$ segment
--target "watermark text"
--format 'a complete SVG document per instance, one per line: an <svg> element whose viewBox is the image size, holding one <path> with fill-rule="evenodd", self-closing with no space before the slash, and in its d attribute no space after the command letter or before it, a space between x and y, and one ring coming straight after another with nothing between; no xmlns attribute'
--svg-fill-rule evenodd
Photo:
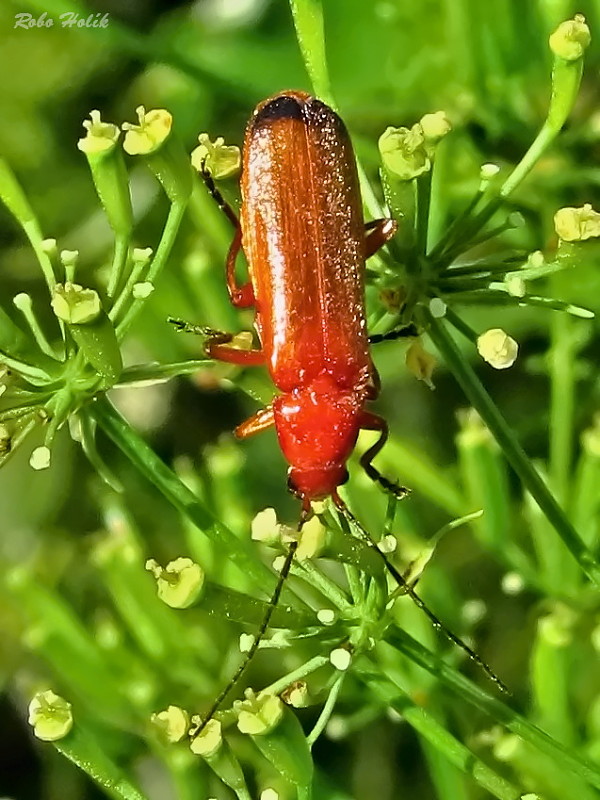
<svg viewBox="0 0 600 800"><path fill-rule="evenodd" d="M107 28L109 24L109 14L99 12L83 16L75 12L64 12L55 18L44 12L35 18L31 13L23 12L15 14L14 28L22 28L26 29L37 28L47 28L54 27L56 24L62 27L77 28Z"/></svg>

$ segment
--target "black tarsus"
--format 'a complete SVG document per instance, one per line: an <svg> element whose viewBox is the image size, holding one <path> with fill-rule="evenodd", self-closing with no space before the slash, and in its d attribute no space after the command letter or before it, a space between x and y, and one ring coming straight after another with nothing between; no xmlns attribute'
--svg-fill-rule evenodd
<svg viewBox="0 0 600 800"><path fill-rule="evenodd" d="M290 542L287 555L278 577L277 583L269 602L267 610L250 648L233 676L215 700L201 722L190 729L188 733L190 737L195 737L201 732L237 683L249 665L266 633L272 616L278 603L280 595L290 570L298 545L298 539ZM303 508L297 528L297 533L300 534L303 526L312 514L310 508Z"/></svg>
<svg viewBox="0 0 600 800"><path fill-rule="evenodd" d="M407 582L401 574L391 563L356 517L351 512L338 494L333 500L341 513L356 530L362 540L375 549L382 559L388 571L403 590L425 614L436 629L442 633L454 644L466 653L471 660L481 668L484 673L504 694L511 696L510 690L478 654L436 617L416 592L411 583Z"/></svg>
<svg viewBox="0 0 600 800"><path fill-rule="evenodd" d="M387 341L392 341L401 338L413 338L419 335L417 328L413 323L407 325L390 331L384 334L375 334L368 337L369 344L376 344Z"/></svg>

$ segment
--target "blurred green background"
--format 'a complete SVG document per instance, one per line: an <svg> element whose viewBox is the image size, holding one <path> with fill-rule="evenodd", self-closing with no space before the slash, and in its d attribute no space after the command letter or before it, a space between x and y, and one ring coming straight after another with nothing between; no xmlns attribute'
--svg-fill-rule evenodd
<svg viewBox="0 0 600 800"><path fill-rule="evenodd" d="M284 88L310 88L296 41L289 6L284 0L233 0L90 2L86 4L5 0L0 7L0 152L14 168L39 216L45 234L82 253L79 280L94 286L96 273L109 261L111 239L83 157L76 147L85 117L96 107L109 122L135 121L135 107L170 109L179 138L190 151L203 130L241 145L246 120L258 101ZM552 216L563 205L598 204L600 139L599 82L600 2L559 0L371 0L329 0L324 3L328 56L334 94L367 172L376 180L378 136L387 125L411 125L425 113L444 109L455 125L438 172L442 213L450 217L475 191L481 163L515 164L533 140L547 110L551 61L546 40L559 21L583 12L593 33L579 101L559 144L545 157L510 203L525 216L527 226L508 237L513 244L528 251L553 246ZM98 531L107 524L104 489L83 455L63 430L48 471L34 474L26 462L36 442L30 441L0 473L0 563L4 572L19 564L30 564L45 587L58 588L91 627L99 625L108 603L90 559ZM212 500L234 524L270 504L293 520L295 505L285 492L285 465L272 435L234 446L226 434L257 407L241 393L222 387L229 369L219 367L164 386L115 393L116 403L164 459L196 474L210 497L210 477L234 461L246 496ZM216 213L203 219L186 219L166 272L125 346L127 363L176 360L197 353L195 341L175 336L165 321L168 314L231 330L251 326L251 317L230 310L221 273L229 232ZM25 720L26 699L47 670L35 644L35 624L20 616L13 597L0 606L0 794L15 800L101 797L101 793L49 748L36 747ZM499 591L503 562L462 531L441 547L439 562L467 597L483 599L488 612L479 644L487 661L524 699L528 653L539 596L531 590L513 598ZM529 309L469 310L468 319L475 328L502 326L520 341L521 356L508 375L477 364L479 373L531 457L547 458L548 378L544 359L549 340L547 315ZM406 374L402 352L389 344L375 354L384 387L377 409L388 419L392 432L458 482L454 437L458 429L456 410L466 404L454 380L441 366L435 376L435 393ZM406 797L435 797L413 734L406 728L389 729L379 720L343 742L321 742L315 754L320 766L358 799ZM177 516L102 439L102 452L126 485L128 506L149 553L165 560L183 553ZM26 290L37 300L41 319L51 319L41 275L19 227L0 207L0 299L11 314L11 296ZM137 247L156 246L167 206L150 176L137 166L132 171ZM579 352L574 441L598 409L597 329L587 323ZM564 298L600 312L600 278L592 261L560 284ZM447 512L417 493L405 515L424 538L447 521ZM67 12L108 14L106 28L61 27L59 16ZM14 27L18 13L55 19L54 27ZM384 516L384 499L363 500L374 520ZM476 720L462 720L462 735L474 736L481 724ZM581 682L582 704L593 696L593 677ZM141 753L132 745L128 757L140 767ZM515 479L511 478L513 497L521 496ZM171 798L167 787L151 797Z"/></svg>

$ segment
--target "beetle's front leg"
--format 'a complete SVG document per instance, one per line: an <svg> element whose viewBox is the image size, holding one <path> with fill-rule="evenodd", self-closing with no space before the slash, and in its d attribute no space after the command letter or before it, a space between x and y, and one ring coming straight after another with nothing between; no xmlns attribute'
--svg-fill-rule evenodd
<svg viewBox="0 0 600 800"><path fill-rule="evenodd" d="M168 318L169 322L175 325L179 332L196 334L205 338L204 347L206 354L213 359L242 366L262 365L266 361L263 351L259 349L242 349L231 344L236 335L228 332L220 331L206 326L196 325L177 318Z"/></svg>

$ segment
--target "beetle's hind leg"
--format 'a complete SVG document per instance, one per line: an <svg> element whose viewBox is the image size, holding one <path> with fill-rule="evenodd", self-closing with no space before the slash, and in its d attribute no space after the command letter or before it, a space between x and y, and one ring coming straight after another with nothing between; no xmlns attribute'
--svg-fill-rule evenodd
<svg viewBox="0 0 600 800"><path fill-rule="evenodd" d="M419 334L417 327L412 323L411 323L401 327L391 330L384 334L375 334L368 337L369 344L376 344L387 341L391 341L403 338L413 338L418 336Z"/></svg>
<svg viewBox="0 0 600 800"><path fill-rule="evenodd" d="M370 412L364 411L359 419L360 429L377 431L381 434L378 439L363 455L360 460L361 465L367 474L373 481L377 483L387 492L401 500L409 494L409 490L395 482L391 481L384 476L373 466L372 462L383 447L388 437L388 426L384 419Z"/></svg>

